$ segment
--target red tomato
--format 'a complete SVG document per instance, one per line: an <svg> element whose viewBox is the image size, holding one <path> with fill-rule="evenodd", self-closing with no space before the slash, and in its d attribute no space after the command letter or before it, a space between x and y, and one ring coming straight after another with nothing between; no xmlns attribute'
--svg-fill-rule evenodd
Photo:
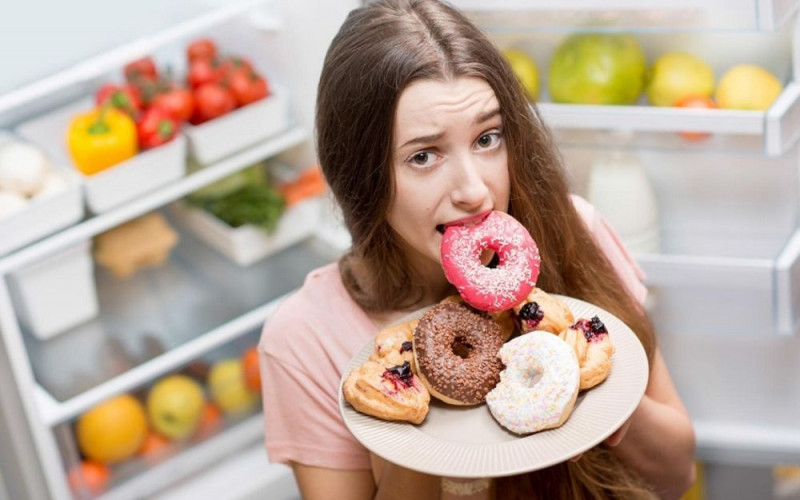
<svg viewBox="0 0 800 500"><path fill-rule="evenodd" d="M231 92L219 85L220 84L210 83L201 86L195 90L194 94L195 104L195 112L192 118L192 123L196 124L204 122L223 115L235 109L236 105L236 101Z"/></svg>
<svg viewBox="0 0 800 500"><path fill-rule="evenodd" d="M158 79L158 71L151 57L146 57L134 61L125 65L124 68L124 73L125 77L128 82L135 82L135 81L143 78L154 79Z"/></svg>
<svg viewBox="0 0 800 500"><path fill-rule="evenodd" d="M108 83L99 88L95 96L95 101L98 106L103 106L107 101L112 106L132 116L136 116L141 109L142 105L141 95L138 88L130 84L118 85L112 83Z"/></svg>
<svg viewBox="0 0 800 500"><path fill-rule="evenodd" d="M223 75L231 76L238 71L242 70L252 74L254 71L252 64L247 59L239 57L225 57L219 65Z"/></svg>
<svg viewBox="0 0 800 500"><path fill-rule="evenodd" d="M197 39L190 44L187 49L187 57L190 62L193 62L199 59L212 60L216 57L217 51L215 43L209 39Z"/></svg>
<svg viewBox="0 0 800 500"><path fill-rule="evenodd" d="M254 73L242 71L237 71L229 78L229 86L239 106L243 106L261 99L269 95L269 90L267 85L265 79Z"/></svg>
<svg viewBox="0 0 800 500"><path fill-rule="evenodd" d="M222 79L222 74L219 68L212 60L206 59L197 59L191 63L189 70L188 81L189 84L193 89L209 83L219 83Z"/></svg>
<svg viewBox="0 0 800 500"><path fill-rule="evenodd" d="M153 106L169 111L178 121L187 121L191 118L194 108L194 98L191 92L187 89L179 87L173 87L165 92L157 94L152 102Z"/></svg>
<svg viewBox="0 0 800 500"><path fill-rule="evenodd" d="M180 123L174 119L169 111L156 107L149 107L142 115L137 125L138 138L141 149L149 149L163 144L171 140L176 136L180 129Z"/></svg>
<svg viewBox="0 0 800 500"><path fill-rule="evenodd" d="M709 97L701 96L689 96L679 100L675 103L675 107L690 108L697 108L714 109L718 108L717 104ZM711 133L695 132L678 132L685 139L691 141L697 141L704 140L710 137Z"/></svg>

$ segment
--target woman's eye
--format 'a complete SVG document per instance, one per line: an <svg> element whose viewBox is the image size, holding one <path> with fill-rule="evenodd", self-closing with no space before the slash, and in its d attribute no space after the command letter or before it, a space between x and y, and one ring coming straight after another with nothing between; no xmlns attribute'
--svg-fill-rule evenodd
<svg viewBox="0 0 800 500"><path fill-rule="evenodd" d="M485 149L490 148L496 145L500 140L500 133L496 132L492 132L484 135L480 137L477 141L477 147Z"/></svg>
<svg viewBox="0 0 800 500"><path fill-rule="evenodd" d="M436 159L435 155L429 152L420 152L413 155L410 160L414 165L424 167L431 166Z"/></svg>

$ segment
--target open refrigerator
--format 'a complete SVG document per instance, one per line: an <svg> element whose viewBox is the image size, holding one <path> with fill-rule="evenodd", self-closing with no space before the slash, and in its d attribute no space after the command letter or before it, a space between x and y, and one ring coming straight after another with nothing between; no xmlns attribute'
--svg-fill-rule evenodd
<svg viewBox="0 0 800 500"><path fill-rule="evenodd" d="M111 480L97 493L70 482L69 472L81 459L75 440L75 420L94 406L122 393L143 394L161 377L236 356L256 342L260 327L284 297L299 286L308 270L335 259L348 243L328 199L306 208L304 221L313 221L309 232L289 237L266 256L235 256L219 241L226 236L213 221L191 216L177 200L264 159L302 167L313 163L313 113L316 84L326 47L355 1L181 1L162 6L152 3L148 22L141 23L142 2L130 12L106 12L104 40L77 40L82 55L29 71L37 76L0 92L0 131L29 140L42 141L42 117L91 95L101 83L117 77L123 64L147 54L180 73L186 42L197 36L211 36L224 49L247 57L268 74L286 100L280 125L262 138L194 168L183 170L126 200L93 206L86 178L75 181L78 213L0 255L0 464L8 498L153 498L286 499L300 497L287 467L269 464L262 445L263 429L259 411L229 419L214 436L181 444L171 455L155 462L135 458L113 466ZM546 89L548 64L557 45L572 32L593 31L633 34L644 47L650 62L662 52L684 50L703 57L719 76L730 65L745 62L760 64L780 78L784 91L767 111L656 108L643 101L631 106L584 106L551 103L545 90L538 103L543 119L553 129L576 192L591 199L599 162L611 155L633 156L644 171L658 217L658 249L634 253L647 274L648 302L664 357L695 423L706 498L790 498L798 495L797 476L785 470L775 482L776 465L800 463L800 369L794 359L800 348L797 334L800 311L800 155L800 87L793 80L800 67L800 24L796 0L590 1L500 0L492 2L456 1L501 47L522 49L536 60ZM161 265L121 279L96 264L92 248L98 236L149 213L158 213L175 229L179 240ZM52 318L47 306L84 316L61 328L38 325L26 290L37 290L36 276L52 277L37 288L51 291L39 317ZM79 264L77 274L49 272L64 259ZM684 141L678 133L688 130L711 134L703 141ZM187 133L184 155L203 155ZM0 226L2 239L30 225ZM45 207L45 216L70 213L57 207ZM105 7L95 1L95 17Z"/></svg>

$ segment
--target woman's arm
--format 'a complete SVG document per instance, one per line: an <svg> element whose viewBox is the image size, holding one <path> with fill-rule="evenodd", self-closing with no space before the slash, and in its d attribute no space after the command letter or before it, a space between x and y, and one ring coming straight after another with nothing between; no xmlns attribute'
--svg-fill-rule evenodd
<svg viewBox="0 0 800 500"><path fill-rule="evenodd" d="M350 499L355 500L440 500L440 478L409 470L387 462L373 455L372 460L374 471L366 470L348 471L293 464L292 467L304 500Z"/></svg>
<svg viewBox="0 0 800 500"><path fill-rule="evenodd" d="M643 400L625 425L623 431L611 437L607 442L623 460L657 491L660 497L667 499L679 498L695 481L694 455L695 451L695 437L691 421L687 411L680 399L659 350L655 351L653 358L649 381Z"/></svg>

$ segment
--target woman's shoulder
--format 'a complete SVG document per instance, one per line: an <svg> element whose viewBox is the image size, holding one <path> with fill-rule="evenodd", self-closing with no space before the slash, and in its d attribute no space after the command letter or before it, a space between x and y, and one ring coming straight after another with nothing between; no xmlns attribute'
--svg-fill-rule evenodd
<svg viewBox="0 0 800 500"><path fill-rule="evenodd" d="M350 297L341 280L338 263L334 262L311 271L307 276L302 286L284 300L265 323L259 344L264 352L285 360L300 356L311 351L322 349L328 352L335 350L348 354L353 345L358 346L364 334L370 335L370 324L364 313Z"/></svg>

